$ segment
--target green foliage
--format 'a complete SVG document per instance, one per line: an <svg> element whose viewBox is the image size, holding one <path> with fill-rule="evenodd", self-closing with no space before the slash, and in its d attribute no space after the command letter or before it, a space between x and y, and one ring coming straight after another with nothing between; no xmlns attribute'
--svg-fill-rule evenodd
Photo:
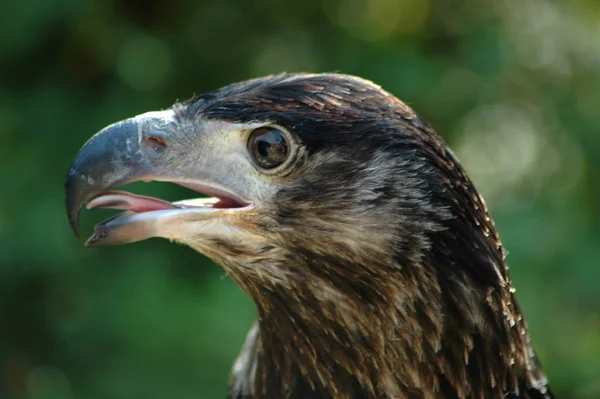
<svg viewBox="0 0 600 399"><path fill-rule="evenodd" d="M94 398L223 398L228 371L256 314L246 295L214 264L189 249L157 240L123 247L88 249L70 233L64 212L62 183L71 159L88 137L105 125L145 111L169 107L175 101L246 78L284 71L337 71L369 77L410 104L448 140L486 198L508 249L512 276L537 349L555 391L563 398L600 398L600 146L600 30L600 3L594 0L551 2L536 0L460 1L431 0L233 1L111 1L91 0L39 1L3 2L0 50L0 397L13 399ZM190 194L181 188L155 184L134 190L177 200ZM101 215L84 213L82 231L87 234Z"/></svg>

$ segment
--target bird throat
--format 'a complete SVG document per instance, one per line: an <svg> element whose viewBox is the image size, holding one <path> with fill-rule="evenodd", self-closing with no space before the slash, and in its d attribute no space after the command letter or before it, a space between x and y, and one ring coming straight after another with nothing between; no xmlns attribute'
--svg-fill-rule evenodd
<svg viewBox="0 0 600 399"><path fill-rule="evenodd" d="M524 324L520 321L512 327L502 320L501 298L494 292L483 293L466 290L460 283L449 285L438 280L432 267L422 266L390 268L386 279L366 278L362 281L347 281L342 285L336 279L307 281L296 287L292 296L288 287L258 292L249 290L258 307L258 323L251 332L234 368L231 397L273 398L298 398L417 397L421 398L472 397L501 397L505 391L518 391L521 380L544 377L524 375L530 364L528 339ZM468 385L469 380L483 381L478 385ZM352 265L354 271L366 266Z"/></svg>
<svg viewBox="0 0 600 399"><path fill-rule="evenodd" d="M437 356L441 347L443 319L438 302L441 298L434 285L427 284L416 288L417 277L405 278L400 268L395 268L398 277L379 281L358 281L345 283L346 289L341 290L330 280L316 280L299 285L292 296L287 289L263 291L257 296L251 294L257 304L259 318L255 333L251 332L236 366L240 370L238 377L245 380L254 397L317 398L351 398L361 396L405 397L412 387L432 385L433 381L423 380L432 373L414 373L429 363L428 356ZM342 279L339 275L332 280ZM254 375L247 374L254 369Z"/></svg>

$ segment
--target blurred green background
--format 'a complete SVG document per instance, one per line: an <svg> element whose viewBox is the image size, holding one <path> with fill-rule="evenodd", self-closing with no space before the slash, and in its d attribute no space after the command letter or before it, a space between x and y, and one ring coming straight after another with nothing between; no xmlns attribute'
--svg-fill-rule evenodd
<svg viewBox="0 0 600 399"><path fill-rule="evenodd" d="M536 0L402 0L205 1L117 0L8 0L0 6L0 274L0 399L84 398L97 399L224 398L227 376L255 314L251 301L216 265L190 249L158 240L114 248L87 248L70 232L64 212L62 184L71 159L90 136L105 125L142 112L169 107L173 102L232 82L281 71L337 71L371 78L415 108L452 146L486 198L509 253L510 271L531 329L532 339L559 398L600 398L600 4L597 0L550 1ZM158 183L132 189L173 200L191 196L185 189ZM83 212L83 235L91 233L91 226L109 214Z"/></svg>

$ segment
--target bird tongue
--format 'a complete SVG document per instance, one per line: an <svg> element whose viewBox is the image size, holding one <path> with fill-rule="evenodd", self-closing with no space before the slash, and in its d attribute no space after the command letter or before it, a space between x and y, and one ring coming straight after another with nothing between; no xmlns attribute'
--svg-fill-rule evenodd
<svg viewBox="0 0 600 399"><path fill-rule="evenodd" d="M167 201L147 196L137 195L123 191L107 191L89 201L85 206L89 209L93 209L100 208L130 211L138 213L151 211L171 209L180 209L179 207Z"/></svg>

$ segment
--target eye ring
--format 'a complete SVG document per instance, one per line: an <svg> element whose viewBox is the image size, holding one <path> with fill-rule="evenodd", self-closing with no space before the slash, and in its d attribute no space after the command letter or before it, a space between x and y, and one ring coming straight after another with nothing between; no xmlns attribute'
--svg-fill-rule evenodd
<svg viewBox="0 0 600 399"><path fill-rule="evenodd" d="M247 145L250 156L257 167L265 171L271 171L275 170L282 165L291 157L292 151L292 143L287 133L281 129L271 126L264 126L253 130L249 135Z"/></svg>

